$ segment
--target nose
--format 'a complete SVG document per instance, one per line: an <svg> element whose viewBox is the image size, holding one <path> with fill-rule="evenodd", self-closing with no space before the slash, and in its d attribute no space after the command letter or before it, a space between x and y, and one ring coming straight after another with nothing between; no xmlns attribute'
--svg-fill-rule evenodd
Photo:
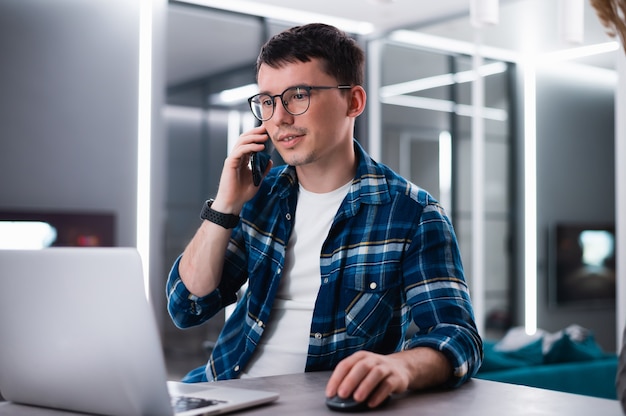
<svg viewBox="0 0 626 416"><path fill-rule="evenodd" d="M291 124L293 121L293 115L288 112L285 108L282 102L280 97L277 97L275 103L274 112L272 118L268 121L278 124L286 124L284 123Z"/></svg>

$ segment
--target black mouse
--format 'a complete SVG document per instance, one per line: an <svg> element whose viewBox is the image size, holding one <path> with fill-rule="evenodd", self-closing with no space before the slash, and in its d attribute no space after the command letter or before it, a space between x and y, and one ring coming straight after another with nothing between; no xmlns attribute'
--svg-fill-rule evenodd
<svg viewBox="0 0 626 416"><path fill-rule="evenodd" d="M326 398L326 404L331 410L347 412L356 412L368 410L369 408L366 401L358 402L351 397L346 398L342 398L337 395Z"/></svg>
<svg viewBox="0 0 626 416"><path fill-rule="evenodd" d="M336 395L335 396L326 398L326 404L331 410L347 412L358 412L363 411L370 410L367 404L367 400L362 402L358 402L351 397L343 399ZM388 396L377 408L379 408L387 404L392 396Z"/></svg>

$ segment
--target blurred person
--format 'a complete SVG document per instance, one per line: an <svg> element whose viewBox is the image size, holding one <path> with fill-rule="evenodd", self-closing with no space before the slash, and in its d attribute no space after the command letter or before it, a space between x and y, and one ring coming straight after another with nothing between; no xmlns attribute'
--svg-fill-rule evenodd
<svg viewBox="0 0 626 416"><path fill-rule="evenodd" d="M626 0L590 0L591 5L595 10L600 21L607 30L607 33L612 37L618 36L625 51L626 51Z"/></svg>

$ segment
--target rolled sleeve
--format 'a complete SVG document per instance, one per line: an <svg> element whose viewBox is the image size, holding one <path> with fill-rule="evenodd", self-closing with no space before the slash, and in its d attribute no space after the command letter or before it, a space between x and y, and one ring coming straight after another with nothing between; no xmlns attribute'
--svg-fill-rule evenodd
<svg viewBox="0 0 626 416"><path fill-rule="evenodd" d="M198 297L192 294L185 286L180 277L178 269L181 257L180 255L173 265L168 277L167 286L166 284L167 306L168 312L175 325L180 328L187 328L202 324L213 316L217 311L214 305L221 305L221 299L218 289L204 297Z"/></svg>
<svg viewBox="0 0 626 416"><path fill-rule="evenodd" d="M407 299L411 309L412 317L418 328L413 337L405 342L403 348L429 347L441 352L447 357L453 368L453 376L446 385L453 388L459 386L477 373L482 361L482 342L476 327L468 288L466 283L459 249L452 225L440 206L436 204L429 204L424 210L414 241L408 255L407 268Z"/></svg>
<svg viewBox="0 0 626 416"><path fill-rule="evenodd" d="M404 346L404 350L420 347L428 347L443 353L449 361L453 369L453 376L445 385L454 388L459 386L475 375L482 362L482 342L476 332L458 325L445 324L441 324L426 335L416 335L407 341Z"/></svg>

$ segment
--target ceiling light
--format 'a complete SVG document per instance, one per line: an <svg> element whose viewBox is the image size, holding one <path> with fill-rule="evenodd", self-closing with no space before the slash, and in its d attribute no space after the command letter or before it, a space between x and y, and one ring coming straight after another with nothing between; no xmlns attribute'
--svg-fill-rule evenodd
<svg viewBox="0 0 626 416"><path fill-rule="evenodd" d="M559 22L560 35L563 41L573 44L582 44L584 36L584 0L559 0Z"/></svg>
<svg viewBox="0 0 626 416"><path fill-rule="evenodd" d="M619 50L619 43L615 41L608 42L579 47L561 50L555 52L551 52L539 55L537 58L537 62L542 63L558 61L564 61L578 59L605 53L613 52Z"/></svg>
<svg viewBox="0 0 626 416"><path fill-rule="evenodd" d="M351 20L333 16L265 4L253 1L241 0L179 0L179 2L192 4L225 10L298 24L304 24L314 22L321 22L335 26L349 33L360 35L364 35L371 34L375 28L373 24L369 22Z"/></svg>
<svg viewBox="0 0 626 416"><path fill-rule="evenodd" d="M386 97L417 92L429 89L451 85L455 83L465 83L474 81L476 78L476 71L471 70L461 72L444 74L385 86L379 89L379 93L380 97ZM507 67L506 63L502 62L496 62L483 65L478 69L478 74L484 77L502 73L506 71Z"/></svg>
<svg viewBox="0 0 626 416"><path fill-rule="evenodd" d="M497 25L499 22L499 0L470 0L470 17L472 25L478 28L489 25Z"/></svg>
<svg viewBox="0 0 626 416"><path fill-rule="evenodd" d="M408 30L395 30L389 34L388 39L393 42L406 45L412 45L429 50L444 51L472 56L477 50L477 46L471 42L464 41L441 37L424 33ZM482 56L486 58L510 62L518 62L520 59L520 55L513 51L484 45L480 45L478 49Z"/></svg>
<svg viewBox="0 0 626 416"><path fill-rule="evenodd" d="M381 97L380 102L386 104L412 108L452 113L462 116L473 117L473 106L460 104L447 100L406 95L399 95L397 96ZM506 110L484 107L479 110L481 116L485 119L500 121L505 121L509 118Z"/></svg>
<svg viewBox="0 0 626 416"><path fill-rule="evenodd" d="M243 86L225 90L215 94L211 94L209 97L209 103L215 105L235 105L240 104L246 102L248 98L258 92L258 87L256 83L252 83Z"/></svg>

